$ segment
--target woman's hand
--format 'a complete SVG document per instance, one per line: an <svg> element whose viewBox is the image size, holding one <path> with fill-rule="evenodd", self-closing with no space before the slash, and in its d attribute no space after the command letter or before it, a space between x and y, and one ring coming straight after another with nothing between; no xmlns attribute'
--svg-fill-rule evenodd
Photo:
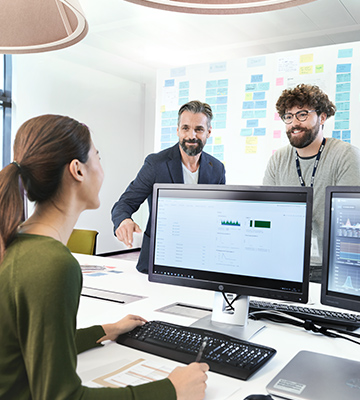
<svg viewBox="0 0 360 400"><path fill-rule="evenodd" d="M185 367L177 367L170 373L169 378L176 390L177 400L202 400L205 396L206 383L207 377L206 373L209 369L209 366L205 363L198 363L194 362Z"/></svg>
<svg viewBox="0 0 360 400"><path fill-rule="evenodd" d="M119 335L130 331L134 329L135 327L143 325L148 321L143 318L136 315L127 315L127 316L115 323L111 324L106 324L102 325L105 332L105 336L101 337L96 343L101 343L102 341L109 340L115 340Z"/></svg>

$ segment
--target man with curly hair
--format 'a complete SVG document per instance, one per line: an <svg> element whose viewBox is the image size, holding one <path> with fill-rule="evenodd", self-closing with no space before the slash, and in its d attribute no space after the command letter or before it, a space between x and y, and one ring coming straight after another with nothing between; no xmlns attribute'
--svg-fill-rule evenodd
<svg viewBox="0 0 360 400"><path fill-rule="evenodd" d="M325 187L330 186L349 186L360 185L360 150L350 144L334 138L324 136L324 125L326 120L335 114L336 108L325 93L317 86L301 84L294 88L284 90L276 103L276 108L285 125L287 134L290 144L276 151L269 160L263 181L263 185L280 186L293 186L300 185L313 187L313 209L310 281L321 283L324 215L325 199Z"/></svg>

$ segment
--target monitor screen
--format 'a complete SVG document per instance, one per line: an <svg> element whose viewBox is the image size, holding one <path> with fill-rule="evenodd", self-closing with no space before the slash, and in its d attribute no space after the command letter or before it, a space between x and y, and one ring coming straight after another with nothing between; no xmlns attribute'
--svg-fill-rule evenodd
<svg viewBox="0 0 360 400"><path fill-rule="evenodd" d="M210 185L154 184L149 267L149 281L192 287L249 296L256 296L307 303L310 251L312 206L312 189L307 187L276 187L254 186Z"/></svg>
<svg viewBox="0 0 360 400"><path fill-rule="evenodd" d="M327 187L326 191L325 210L325 221L324 230L322 291L321 298L322 304L329 305L346 309L360 312L360 187L346 187L339 186L335 187Z"/></svg>

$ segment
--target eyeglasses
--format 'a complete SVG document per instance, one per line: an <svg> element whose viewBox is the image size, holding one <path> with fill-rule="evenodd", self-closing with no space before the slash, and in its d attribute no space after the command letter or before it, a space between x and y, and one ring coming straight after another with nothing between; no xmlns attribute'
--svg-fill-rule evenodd
<svg viewBox="0 0 360 400"><path fill-rule="evenodd" d="M316 110L302 110L295 113L296 114L290 113L285 113L281 118L285 124L289 124L292 123L294 116L295 116L298 121L303 122L307 120L309 113L314 112L316 112Z"/></svg>

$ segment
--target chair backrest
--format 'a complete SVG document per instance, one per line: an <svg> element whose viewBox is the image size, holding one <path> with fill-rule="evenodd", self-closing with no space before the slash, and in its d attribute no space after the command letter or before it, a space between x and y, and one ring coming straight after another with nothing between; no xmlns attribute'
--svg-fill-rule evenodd
<svg viewBox="0 0 360 400"><path fill-rule="evenodd" d="M74 229L68 241L67 246L71 252L85 254L95 255L96 249L96 238L99 232L92 230Z"/></svg>

